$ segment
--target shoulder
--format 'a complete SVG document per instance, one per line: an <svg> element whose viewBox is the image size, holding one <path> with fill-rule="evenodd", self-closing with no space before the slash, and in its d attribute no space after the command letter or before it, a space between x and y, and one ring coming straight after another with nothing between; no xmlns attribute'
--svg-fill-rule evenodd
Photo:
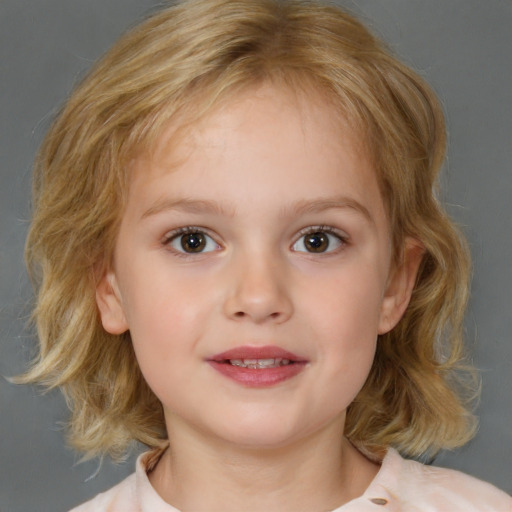
<svg viewBox="0 0 512 512"><path fill-rule="evenodd" d="M136 477L134 473L118 484L107 491L98 495L91 500L71 510L70 512L117 512L121 510L124 512L139 512L136 496Z"/></svg>
<svg viewBox="0 0 512 512"><path fill-rule="evenodd" d="M164 502L153 488L148 478L148 474L154 467L167 447L162 447L150 451L140 455L137 460L136 465L136 471L124 480L109 490L96 496L95 498L71 510L70 512L178 512L176 509Z"/></svg>
<svg viewBox="0 0 512 512"><path fill-rule="evenodd" d="M427 511L472 512L512 512L512 497L488 483L458 471L439 467L427 466L415 461L403 459L396 451L390 450L384 460L381 470L373 483L388 493L391 499L400 503L400 510L420 512Z"/></svg>

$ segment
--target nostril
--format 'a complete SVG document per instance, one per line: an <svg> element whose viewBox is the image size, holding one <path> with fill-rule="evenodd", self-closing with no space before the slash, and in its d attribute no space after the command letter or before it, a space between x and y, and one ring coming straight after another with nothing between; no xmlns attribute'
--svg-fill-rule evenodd
<svg viewBox="0 0 512 512"><path fill-rule="evenodd" d="M244 318L247 316L252 316L247 313L243 311L236 311L233 316L240 319ZM268 318L273 319L277 319L282 314L279 312L274 312L267 315Z"/></svg>

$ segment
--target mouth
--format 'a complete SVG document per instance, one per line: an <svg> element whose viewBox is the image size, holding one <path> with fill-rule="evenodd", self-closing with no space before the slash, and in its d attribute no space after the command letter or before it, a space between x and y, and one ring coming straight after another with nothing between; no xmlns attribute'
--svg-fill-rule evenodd
<svg viewBox="0 0 512 512"><path fill-rule="evenodd" d="M250 346L243 346L223 352L206 360L212 367L224 376L247 387L266 387L274 385L289 379L297 375L306 367L307 359L275 346L254 347Z"/></svg>
<svg viewBox="0 0 512 512"><path fill-rule="evenodd" d="M276 346L263 346L259 347L251 346L240 346L212 356L209 360L214 362L234 365L235 366L256 369L262 369L273 368L298 363L306 363L308 359Z"/></svg>
<svg viewBox="0 0 512 512"><path fill-rule="evenodd" d="M226 360L225 362L237 367L255 369L262 369L275 368L281 366L286 366L294 363L290 359L282 358L268 358L266 359L234 359Z"/></svg>

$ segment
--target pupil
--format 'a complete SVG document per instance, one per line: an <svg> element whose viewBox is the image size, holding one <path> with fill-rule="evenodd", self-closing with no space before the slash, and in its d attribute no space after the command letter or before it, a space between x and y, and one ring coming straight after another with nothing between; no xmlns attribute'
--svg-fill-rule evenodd
<svg viewBox="0 0 512 512"><path fill-rule="evenodd" d="M184 251L189 252L200 252L204 248L206 244L205 237L200 233L187 233L181 237L181 244Z"/></svg>
<svg viewBox="0 0 512 512"><path fill-rule="evenodd" d="M306 237L305 244L307 248L310 252L323 252L327 249L329 244L329 240L326 234L321 232L317 232L311 234Z"/></svg>

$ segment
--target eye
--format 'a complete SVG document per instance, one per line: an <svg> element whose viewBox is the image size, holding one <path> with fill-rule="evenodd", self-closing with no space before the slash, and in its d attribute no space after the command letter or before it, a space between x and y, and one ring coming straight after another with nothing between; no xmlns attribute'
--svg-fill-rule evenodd
<svg viewBox="0 0 512 512"><path fill-rule="evenodd" d="M320 229L316 228L302 235L292 246L292 250L299 252L320 253L332 252L341 247L345 242L344 238L340 235L330 232L326 229Z"/></svg>
<svg viewBox="0 0 512 512"><path fill-rule="evenodd" d="M210 252L219 249L219 245L208 235L204 232L196 229L187 229L170 235L165 243L169 245L177 252L191 254Z"/></svg>

